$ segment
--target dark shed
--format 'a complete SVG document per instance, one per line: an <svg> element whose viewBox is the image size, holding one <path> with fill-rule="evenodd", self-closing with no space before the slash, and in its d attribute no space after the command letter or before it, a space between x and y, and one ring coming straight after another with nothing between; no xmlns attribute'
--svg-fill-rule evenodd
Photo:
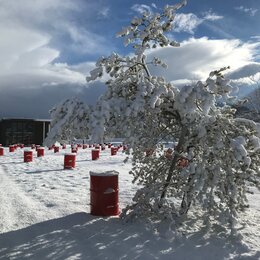
<svg viewBox="0 0 260 260"><path fill-rule="evenodd" d="M50 120L33 119L17 118L2 118L0 121L0 142L3 146L7 146L13 144L17 144L21 143L26 145L37 144L41 145L47 134L50 128Z"/></svg>

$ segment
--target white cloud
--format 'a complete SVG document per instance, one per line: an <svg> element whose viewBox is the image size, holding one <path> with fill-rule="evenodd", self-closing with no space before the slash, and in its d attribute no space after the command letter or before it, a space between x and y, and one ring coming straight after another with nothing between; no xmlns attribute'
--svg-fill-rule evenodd
<svg viewBox="0 0 260 260"><path fill-rule="evenodd" d="M102 18L108 18L110 13L110 8L108 7L104 7L100 9L98 13Z"/></svg>
<svg viewBox="0 0 260 260"><path fill-rule="evenodd" d="M102 49L103 38L78 27L68 19L70 16L66 14L71 11L78 11L78 6L69 0L48 0L42 1L28 0L24 1L20 0L14 1L1 1L0 16L0 33L1 37L0 42L0 99L1 107L0 116L9 116L13 115L26 116L35 113L35 116L42 116L44 111L46 118L50 104L54 105L54 99L57 102L62 98L76 94L86 86L85 76L88 72L83 73L75 68L71 68L67 64L55 63L61 52L59 47L60 41L59 36L66 34L70 36L71 40L71 48L75 48L75 51L83 53L87 51L95 53ZM37 103L41 103L42 108L39 107ZM15 104L13 108L10 104ZM53 91L50 87L54 87ZM37 115L37 111L41 112Z"/></svg>
<svg viewBox="0 0 260 260"><path fill-rule="evenodd" d="M177 48L173 48L171 47L155 49L148 54L148 57L158 56L169 65L167 70L157 68L152 70L154 73L161 74L169 81L179 82L187 80L205 80L210 72L210 71L218 69L225 66L230 66L232 71L251 63L252 63L259 47L259 44L253 43L244 43L238 40L229 40L225 39L219 40L213 40L205 37L198 39L192 38L181 43L181 47Z"/></svg>
<svg viewBox="0 0 260 260"><path fill-rule="evenodd" d="M197 27L201 24L206 21L214 21L219 20L224 18L224 17L212 12L212 10L207 11L209 12L204 12L202 17L201 18L196 15L192 13L186 13L188 14L182 13L177 13L174 22L174 30L177 32L187 32L193 35Z"/></svg>
<svg viewBox="0 0 260 260"><path fill-rule="evenodd" d="M242 6L239 6L235 7L235 10L237 10L245 13L250 15L251 16L255 16L255 15L258 10L259 9L253 8L249 8Z"/></svg>
<svg viewBox="0 0 260 260"><path fill-rule="evenodd" d="M85 75L70 69L69 66L61 66L54 61L61 56L61 50L59 45L64 44L60 38L59 40L60 35L64 35L71 40L67 48L75 53L82 54L90 53L93 54L106 50L108 45L103 37L89 31L85 28L78 26L70 20L68 15L70 11L76 12L80 10L78 5L69 0L50 0L40 1L30 0L24 1L20 0L14 1L2 1L0 11L0 33L1 37L0 42L0 76L2 79L10 76L10 80L16 81L15 77L23 78L28 80L28 86L39 87L49 82L53 82L58 84L66 82L85 82ZM1 81L0 90L6 87ZM108 10L103 9L103 14L108 13ZM86 8L86 14L91 11ZM30 73L33 80L30 80ZM36 74L39 79L36 80Z"/></svg>
<svg viewBox="0 0 260 260"><path fill-rule="evenodd" d="M152 12L152 10L150 6L143 4L134 4L131 8L132 10L141 14L145 12L153 13Z"/></svg>
<svg viewBox="0 0 260 260"><path fill-rule="evenodd" d="M151 6L156 9L157 9L157 7L155 3L152 3Z"/></svg>
<svg viewBox="0 0 260 260"><path fill-rule="evenodd" d="M179 13L178 15L177 13L174 22L174 31L179 32L187 32L193 34L195 29L203 22L203 19L198 18L195 14L191 13L186 14L182 13Z"/></svg>
<svg viewBox="0 0 260 260"><path fill-rule="evenodd" d="M223 16L219 15L218 15L211 10L209 11L204 13L204 15L203 20L214 21L219 20L224 18Z"/></svg>
<svg viewBox="0 0 260 260"><path fill-rule="evenodd" d="M258 36L251 36L252 39L260 41L260 35L256 35Z"/></svg>

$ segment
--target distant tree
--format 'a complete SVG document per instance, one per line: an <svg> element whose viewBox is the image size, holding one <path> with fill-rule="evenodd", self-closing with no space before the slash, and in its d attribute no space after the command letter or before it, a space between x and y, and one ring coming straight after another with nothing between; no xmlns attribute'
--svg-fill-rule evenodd
<svg viewBox="0 0 260 260"><path fill-rule="evenodd" d="M45 140L44 141L44 145L50 146L56 142L65 143L70 142L74 139L86 139L89 134L88 126L89 118L89 114L91 114L91 108L76 98L71 98L73 99L68 99L60 103L50 110L51 119L50 130Z"/></svg>
<svg viewBox="0 0 260 260"><path fill-rule="evenodd" d="M130 25L122 30L117 36L125 38L125 45L131 44L135 50L134 55L124 57L114 53L107 58L102 57L97 61L95 69L91 71L87 81L93 81L107 73L111 78L107 81L107 91L101 96L93 113L91 128L93 138L99 142L103 142L105 130L111 133L120 132L125 134L127 143L132 147L133 167L131 173L134 177L134 181L142 185L133 198L133 203L125 208L121 216L126 220L142 217L152 221L170 220L174 227L184 223L190 211L197 216L202 216L204 222L218 221L222 224L229 223L232 228L237 217L237 213L248 206L246 194L249 185L259 186L259 173L260 129L259 125L252 121L240 118L234 118L235 110L227 105L217 106L218 101L228 100L232 88L222 74L225 68L211 72L205 82L200 81L193 85L184 86L180 90L160 76L151 75L149 67L153 65L167 67L159 58L147 60L146 51L152 48L162 48L168 46L180 46L176 42L169 39L168 34L172 27L176 11L187 2L183 2L172 6L166 6L162 14L144 13L141 18L136 17L132 20ZM166 138L177 142L172 158L166 157L160 152L161 142ZM144 151L150 149L152 155L146 156Z"/></svg>

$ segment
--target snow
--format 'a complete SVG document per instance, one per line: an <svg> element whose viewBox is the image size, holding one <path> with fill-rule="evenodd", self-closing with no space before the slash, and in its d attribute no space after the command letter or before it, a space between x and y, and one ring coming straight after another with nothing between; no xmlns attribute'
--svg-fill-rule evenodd
<svg viewBox="0 0 260 260"><path fill-rule="evenodd" d="M260 198L259 190L249 196L250 208L240 216L239 231L243 237L242 241L228 236L224 229L209 235L205 230L191 230L184 236L172 241L167 238L167 231L164 236L155 233L141 220L130 223L124 223L117 217L99 217L90 215L90 172L119 172L119 203L121 209L131 202L137 188L132 182L131 175L127 174L131 167L131 161L124 163L125 157L121 148L115 156L111 156L108 148L100 153L100 160L91 161L91 148L85 149L79 148L76 158L76 168L72 170L63 170L63 163L64 155L70 153L70 147L61 150L58 154L51 150L45 149L45 156L37 158L35 150L32 163L23 163L23 149L18 148L14 153L9 153L6 147L4 156L0 156L0 196L1 200L0 209L0 259L179 259L260 259L260 232L259 228L260 212L259 202Z"/></svg>

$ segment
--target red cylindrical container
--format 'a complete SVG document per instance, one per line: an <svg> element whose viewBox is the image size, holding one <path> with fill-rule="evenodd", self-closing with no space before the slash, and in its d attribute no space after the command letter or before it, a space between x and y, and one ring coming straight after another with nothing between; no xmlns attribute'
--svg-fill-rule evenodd
<svg viewBox="0 0 260 260"><path fill-rule="evenodd" d="M92 160L96 160L100 158L100 150L98 149L93 149L92 152Z"/></svg>
<svg viewBox="0 0 260 260"><path fill-rule="evenodd" d="M60 152L59 151L59 146L55 146L54 149L54 153Z"/></svg>
<svg viewBox="0 0 260 260"><path fill-rule="evenodd" d="M148 157L154 154L155 150L156 149L148 149L144 152L146 153L146 157Z"/></svg>
<svg viewBox="0 0 260 260"><path fill-rule="evenodd" d="M40 145L36 145L36 151L37 151L39 147L40 149Z"/></svg>
<svg viewBox="0 0 260 260"><path fill-rule="evenodd" d="M12 145L10 145L9 148L9 152L14 152L15 151L15 147Z"/></svg>
<svg viewBox="0 0 260 260"><path fill-rule="evenodd" d="M72 154L74 153L70 154L65 154L64 157L64 169L71 169L75 168L76 156L76 154Z"/></svg>
<svg viewBox="0 0 260 260"><path fill-rule="evenodd" d="M77 147L73 147L72 145L71 149L71 153L77 153L78 149Z"/></svg>
<svg viewBox="0 0 260 260"><path fill-rule="evenodd" d="M117 154L118 148L116 147L111 147L111 156L116 155Z"/></svg>
<svg viewBox="0 0 260 260"><path fill-rule="evenodd" d="M41 157L44 156L44 147L38 147L37 150L37 157Z"/></svg>
<svg viewBox="0 0 260 260"><path fill-rule="evenodd" d="M0 147L0 156L3 156L4 154L4 148L2 147Z"/></svg>
<svg viewBox="0 0 260 260"><path fill-rule="evenodd" d="M119 215L120 211L119 211L118 188L118 172L114 171L110 171L106 172L90 172L90 210L90 214L98 216L112 216Z"/></svg>
<svg viewBox="0 0 260 260"><path fill-rule="evenodd" d="M24 144L20 144L20 148L23 149L24 148Z"/></svg>
<svg viewBox="0 0 260 260"><path fill-rule="evenodd" d="M32 162L33 158L33 151L24 151L24 162Z"/></svg>

